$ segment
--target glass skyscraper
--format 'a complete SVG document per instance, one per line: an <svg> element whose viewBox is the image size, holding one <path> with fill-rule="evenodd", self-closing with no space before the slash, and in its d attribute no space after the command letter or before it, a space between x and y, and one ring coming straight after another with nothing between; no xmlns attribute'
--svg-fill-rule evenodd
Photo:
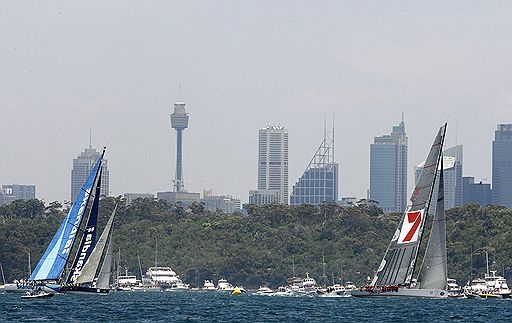
<svg viewBox="0 0 512 323"><path fill-rule="evenodd" d="M462 177L463 145L458 145L443 151L444 185L444 193L445 209L462 206L463 186ZM424 163L422 163L415 167L415 182L417 183ZM435 189L432 197L432 201L437 201L437 190ZM431 204L431 211L435 210L435 204ZM436 180L434 188L438 188L438 180Z"/></svg>
<svg viewBox="0 0 512 323"><path fill-rule="evenodd" d="M377 201L384 212L403 212L407 205L407 157L408 139L406 135L404 120L397 126L393 126L393 130L391 134L374 138L374 143L370 145L370 199Z"/></svg>
<svg viewBox="0 0 512 323"><path fill-rule="evenodd" d="M84 150L77 158L73 159L73 168L71 172L71 202L74 202L80 190L90 173L92 168L97 161L100 157L101 153L90 147ZM102 165L102 169L100 193L103 196L108 196L109 192L109 173L107 165L107 161L108 160L104 159Z"/></svg>
<svg viewBox="0 0 512 323"><path fill-rule="evenodd" d="M324 131L324 139L303 174L294 186L290 198L290 205L310 204L318 206L324 202L337 202L338 198L338 165L334 160L334 130L331 132Z"/></svg>
<svg viewBox="0 0 512 323"><path fill-rule="evenodd" d="M492 144L492 196L493 204L501 205L508 207L512 207L512 124L499 124L495 133L495 139Z"/></svg>
<svg viewBox="0 0 512 323"><path fill-rule="evenodd" d="M258 190L279 190L279 202L282 204L288 204L288 155L288 131L283 127L269 126L259 130L258 165Z"/></svg>

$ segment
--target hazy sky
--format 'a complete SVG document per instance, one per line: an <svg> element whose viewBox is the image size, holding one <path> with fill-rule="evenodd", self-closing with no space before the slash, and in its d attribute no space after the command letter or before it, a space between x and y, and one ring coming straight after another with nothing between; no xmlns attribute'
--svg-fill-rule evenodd
<svg viewBox="0 0 512 323"><path fill-rule="evenodd" d="M290 189L301 174L322 140L324 116L335 116L337 160L340 164L340 196L365 196L369 183L369 145L375 136L390 132L392 125L398 123L404 110L409 143L409 184L413 182L413 166L424 159L439 126L448 121L447 145L454 145L457 127L457 142L464 144L464 174L491 180L491 143L497 123L512 123L512 1L190 1L4 1L0 9L0 183L37 184L37 197L48 201L69 199L72 161L89 144L89 125L93 127L93 146L99 149L106 144L111 178L111 193L117 195L126 192L154 192L170 189L175 167L175 132L170 129L169 116L173 103L180 99L186 102L191 121L184 135L184 166L185 186L190 191L202 192L204 188L239 196L247 202L248 190L257 186L257 130L269 123L287 126L290 138Z"/></svg>

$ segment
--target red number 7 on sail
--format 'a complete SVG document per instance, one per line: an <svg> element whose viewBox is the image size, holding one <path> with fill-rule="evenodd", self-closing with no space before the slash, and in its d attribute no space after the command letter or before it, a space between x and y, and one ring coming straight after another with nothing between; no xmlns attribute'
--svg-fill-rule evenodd
<svg viewBox="0 0 512 323"><path fill-rule="evenodd" d="M408 212L403 222L398 243L404 243L413 242L417 241L418 235L418 230L422 220L422 216L423 210L417 210L419 211Z"/></svg>

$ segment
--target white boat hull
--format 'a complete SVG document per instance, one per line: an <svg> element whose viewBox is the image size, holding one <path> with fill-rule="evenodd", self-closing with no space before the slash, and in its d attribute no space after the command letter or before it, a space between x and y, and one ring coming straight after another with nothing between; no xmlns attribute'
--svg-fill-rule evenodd
<svg viewBox="0 0 512 323"><path fill-rule="evenodd" d="M351 292L352 296L357 297L403 297L426 298L448 298L448 291L444 290L428 289L416 289L404 288L400 288L396 291L388 291L384 292L376 291L354 290Z"/></svg>
<svg viewBox="0 0 512 323"><path fill-rule="evenodd" d="M59 292L60 286L60 285L53 284L35 285L29 284L12 283L8 284L4 284L4 291L7 293L22 293L31 292L35 291L40 288L45 292L50 293L55 293Z"/></svg>

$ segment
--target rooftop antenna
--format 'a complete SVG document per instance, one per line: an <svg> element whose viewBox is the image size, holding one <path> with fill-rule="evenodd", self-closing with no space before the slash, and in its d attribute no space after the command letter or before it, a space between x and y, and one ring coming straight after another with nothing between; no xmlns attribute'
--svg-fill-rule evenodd
<svg viewBox="0 0 512 323"><path fill-rule="evenodd" d="M326 114L324 111L324 143L327 139L327 135L326 124Z"/></svg>
<svg viewBox="0 0 512 323"><path fill-rule="evenodd" d="M458 131L458 125L459 124L455 123L455 146L457 146L457 141L458 137L457 139Z"/></svg>
<svg viewBox="0 0 512 323"><path fill-rule="evenodd" d="M90 124L90 132L89 149L92 149L92 127Z"/></svg>
<svg viewBox="0 0 512 323"><path fill-rule="evenodd" d="M179 86L178 101L182 102L180 101L182 101L182 96L181 98L182 91L181 82L179 82Z"/></svg>

